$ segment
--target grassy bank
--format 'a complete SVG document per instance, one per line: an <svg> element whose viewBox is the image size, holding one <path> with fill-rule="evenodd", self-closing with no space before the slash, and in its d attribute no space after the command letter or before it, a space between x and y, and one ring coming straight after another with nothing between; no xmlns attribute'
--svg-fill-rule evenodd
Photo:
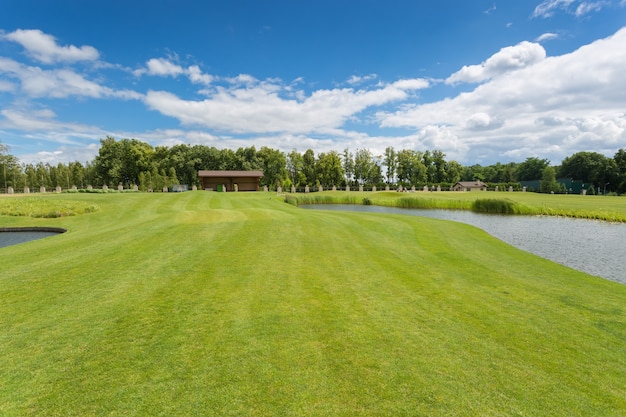
<svg viewBox="0 0 626 417"><path fill-rule="evenodd" d="M89 202L73 200L52 198L41 195L26 196L20 197L15 195L0 197L0 215L9 216L22 216L40 218L52 218L77 215L94 212L98 210L98 205Z"/></svg>
<svg viewBox="0 0 626 417"><path fill-rule="evenodd" d="M532 193L484 192L424 192L408 193L386 192L325 192L312 194L288 194L285 198L287 202L293 205L308 204L370 204L402 208L470 210L478 212L487 213L558 216L576 218L592 219L615 222L626 222L626 199L618 197L569 195L552 195Z"/></svg>
<svg viewBox="0 0 626 417"><path fill-rule="evenodd" d="M189 192L176 194L51 195L46 198L59 204L71 201L99 207L99 211L57 219L0 216L0 226L46 226L67 228L66 234L1 249L0 300L0 416L199 415L362 416L474 415L621 416L626 412L626 286L580 273L510 247L475 228L461 224L411 216L300 210L274 194Z"/></svg>

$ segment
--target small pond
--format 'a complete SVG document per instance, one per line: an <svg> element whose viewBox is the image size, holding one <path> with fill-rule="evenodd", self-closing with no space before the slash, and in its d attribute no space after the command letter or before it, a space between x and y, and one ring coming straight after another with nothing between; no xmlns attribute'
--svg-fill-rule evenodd
<svg viewBox="0 0 626 417"><path fill-rule="evenodd" d="M57 228L43 228L32 227L28 228L0 228L0 248L27 242L51 236L57 235L66 231L65 229Z"/></svg>
<svg viewBox="0 0 626 417"><path fill-rule="evenodd" d="M515 216L480 214L469 211L446 210L407 209L373 206L349 205L303 205L302 208L313 209L355 211L416 215L465 223L478 227L502 241L529 252L553 261L590 274L626 284L626 224L618 224L599 221L545 216Z"/></svg>

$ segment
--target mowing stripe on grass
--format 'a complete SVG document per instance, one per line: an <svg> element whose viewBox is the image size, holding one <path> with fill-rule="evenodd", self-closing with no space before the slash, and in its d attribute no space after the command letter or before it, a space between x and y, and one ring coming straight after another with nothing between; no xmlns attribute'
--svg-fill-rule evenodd
<svg viewBox="0 0 626 417"><path fill-rule="evenodd" d="M506 245L472 226L425 218L367 213L306 211L287 204L274 194L189 192L177 194L128 194L55 196L99 205L98 212L57 219L34 219L36 224L67 228L67 234L0 250L3 262L0 277L0 414L7 415L395 415L590 415L617 416L626 413L626 287L557 265ZM30 225L33 219L10 218L11 225Z"/></svg>

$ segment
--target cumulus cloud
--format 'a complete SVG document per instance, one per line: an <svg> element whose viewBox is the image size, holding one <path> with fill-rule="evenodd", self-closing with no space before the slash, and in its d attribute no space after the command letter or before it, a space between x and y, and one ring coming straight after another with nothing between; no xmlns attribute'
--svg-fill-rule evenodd
<svg viewBox="0 0 626 417"><path fill-rule="evenodd" d="M18 43L24 47L28 55L42 63L49 64L60 62L94 61L99 58L99 52L93 46L85 46L77 47L73 45L61 46L57 44L56 38L39 30L25 30L19 29L3 36L6 39Z"/></svg>
<svg viewBox="0 0 626 417"><path fill-rule="evenodd" d="M198 143L235 148L242 146L270 146L283 150L312 148L319 152L347 148L368 148L375 154L382 154L387 146L405 149L441 149L449 158L471 163L492 162L509 157L520 161L529 156L547 157L555 162L582 149L616 149L626 144L626 117L623 106L626 99L626 47L626 28L612 36L582 47L568 54L548 57L540 42L555 38L557 34L545 33L534 42L524 42L501 49L479 65L466 65L443 81L422 78L403 79L385 83L374 74L348 77L341 87L313 90L301 77L289 82L268 78L262 80L244 73L231 77L220 77L205 73L198 65L186 65L176 56L149 59L134 73L138 76L185 78L198 87L192 99L172 90L139 92L111 88L104 77L92 76L93 72L75 70L56 53L48 56L49 62L64 64L57 67L31 66L0 56L0 91L24 103L40 98L112 98L141 100L147 108L181 122L181 128L139 132L105 132L96 127L60 122L50 109L28 110L5 107L0 110L0 128L27 132L25 136L61 143L96 144L98 137L109 134L119 137L137 137L155 144ZM458 83L478 83L458 95L437 101L423 103L416 92L433 87L455 91ZM574 14L577 7L592 2L554 1L544 3L543 14L563 10ZM369 124L366 132L348 130L359 124ZM89 71L105 73L95 60ZM395 132L389 137L372 132ZM122 69L110 65L106 71ZM64 158L68 151L59 147ZM44 157L55 157L57 150Z"/></svg>
<svg viewBox="0 0 626 417"><path fill-rule="evenodd" d="M153 76L171 77L175 78L182 75L187 77L193 84L200 84L208 86L215 81L215 77L209 74L203 73L198 65L192 65L186 68L173 61L172 59L160 58L152 58L146 62L145 67L134 70L133 74L138 77L142 76L146 74Z"/></svg>
<svg viewBox="0 0 626 417"><path fill-rule="evenodd" d="M214 81L214 77L211 75L203 73L197 65L193 65L188 67L186 73L188 77L191 82L197 84L210 85Z"/></svg>
<svg viewBox="0 0 626 417"><path fill-rule="evenodd" d="M243 86L219 87L204 100L200 101L183 99L167 91L149 91L145 98L146 105L150 108L177 119L187 125L193 125L237 133L259 133L276 132L297 133L326 131L339 128L352 116L371 106L377 106L407 98L407 91L428 87L428 81L418 79L402 80L373 90L357 90L350 88L314 91L309 95L284 95L288 90L281 85L269 82L260 82L252 77L240 76L237 81L247 83Z"/></svg>
<svg viewBox="0 0 626 417"><path fill-rule="evenodd" d="M382 127L410 128L420 132L433 126L442 126L461 142L467 145L474 161L482 155L492 155L494 159L499 159L498 155L516 155L514 149L524 149L528 156L539 154L559 160L580 149L585 144L602 142L615 148L626 142L626 116L623 109L626 87L626 80L622 75L626 70L626 27L612 36L586 45L571 53L543 59L514 71L503 72L472 90L438 102L410 105L396 111L377 112L377 119ZM452 149L461 149L455 145Z"/></svg>
<svg viewBox="0 0 626 417"><path fill-rule="evenodd" d="M163 58L152 58L147 63L147 70L148 74L152 75L163 76L171 76L175 77L179 75L185 73L182 67L173 63L170 61Z"/></svg>
<svg viewBox="0 0 626 417"><path fill-rule="evenodd" d="M545 59L546 55L545 49L537 43L533 43L524 41L514 46L505 47L482 63L477 65L464 66L458 71L446 79L446 84L454 84L463 82L472 83L477 83L517 70L533 65Z"/></svg>
<svg viewBox="0 0 626 417"><path fill-rule="evenodd" d="M503 125L503 121L498 118L483 112L471 114L467 119L465 125L469 130L489 130L498 128Z"/></svg>

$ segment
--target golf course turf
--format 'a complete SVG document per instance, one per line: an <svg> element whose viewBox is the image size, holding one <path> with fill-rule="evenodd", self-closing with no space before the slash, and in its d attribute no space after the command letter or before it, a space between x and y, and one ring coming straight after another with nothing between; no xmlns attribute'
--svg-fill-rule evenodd
<svg viewBox="0 0 626 417"><path fill-rule="evenodd" d="M69 215L35 217L0 215L0 227L43 226L68 229L61 235L0 249L0 416L357 416L622 416L626 414L626 286L570 269L511 247L472 226L414 216L305 210L284 202L276 193L215 193L202 191L181 193L68 194L14 197L16 203L35 198L65 207Z"/></svg>

